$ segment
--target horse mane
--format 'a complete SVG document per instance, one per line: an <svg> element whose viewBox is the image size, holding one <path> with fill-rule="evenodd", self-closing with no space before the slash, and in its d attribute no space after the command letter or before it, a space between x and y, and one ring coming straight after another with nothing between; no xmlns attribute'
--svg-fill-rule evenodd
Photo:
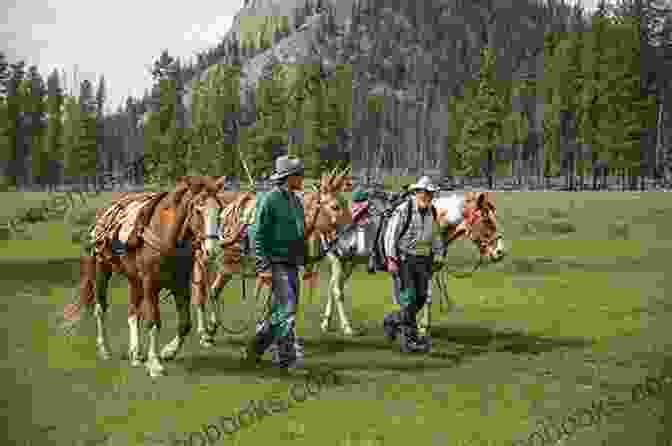
<svg viewBox="0 0 672 446"><path fill-rule="evenodd" d="M342 190L345 183L348 178L351 170L347 168L340 171L338 169L334 169L330 172L322 175L320 183L320 192L324 194L331 194L339 192Z"/></svg>

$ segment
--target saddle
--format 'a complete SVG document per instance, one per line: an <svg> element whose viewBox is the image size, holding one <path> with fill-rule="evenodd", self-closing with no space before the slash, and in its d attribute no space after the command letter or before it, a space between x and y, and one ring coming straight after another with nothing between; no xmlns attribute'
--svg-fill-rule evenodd
<svg viewBox="0 0 672 446"><path fill-rule="evenodd" d="M231 202L220 212L220 225L219 232L220 242L227 258L234 262L239 261L241 255L250 255L253 249L249 232L250 227L254 224L256 213L256 207L259 203L259 196L256 197L256 206L247 206L249 200L255 199L255 193L249 192L242 195Z"/></svg>
<svg viewBox="0 0 672 446"><path fill-rule="evenodd" d="M141 231L148 225L155 207L168 192L146 192L144 193L133 193L124 195L99 214L94 228L91 235L95 243L95 252L100 254L109 248L113 256L123 256L128 254L129 249L137 248L142 243L142 236Z"/></svg>

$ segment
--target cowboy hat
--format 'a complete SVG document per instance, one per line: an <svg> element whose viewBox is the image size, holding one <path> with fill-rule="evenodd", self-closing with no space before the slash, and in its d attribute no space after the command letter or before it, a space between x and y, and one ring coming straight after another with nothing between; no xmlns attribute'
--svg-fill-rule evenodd
<svg viewBox="0 0 672 446"><path fill-rule="evenodd" d="M269 178L271 180L277 180L285 178L292 175L298 175L303 176L304 167L303 162L299 159L288 155L284 155L277 158L275 162L275 170Z"/></svg>
<svg viewBox="0 0 672 446"><path fill-rule="evenodd" d="M416 183L408 186L408 191L423 190L430 192L436 192L438 189L438 187L432 183L431 179L427 176L422 176Z"/></svg>

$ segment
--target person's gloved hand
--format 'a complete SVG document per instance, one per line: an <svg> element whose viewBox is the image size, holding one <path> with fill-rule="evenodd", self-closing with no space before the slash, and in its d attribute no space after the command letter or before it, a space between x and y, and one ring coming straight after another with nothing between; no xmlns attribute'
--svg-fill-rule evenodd
<svg viewBox="0 0 672 446"><path fill-rule="evenodd" d="M399 271L399 261L397 258L393 257L388 257L387 260L387 269L390 273L397 274Z"/></svg>

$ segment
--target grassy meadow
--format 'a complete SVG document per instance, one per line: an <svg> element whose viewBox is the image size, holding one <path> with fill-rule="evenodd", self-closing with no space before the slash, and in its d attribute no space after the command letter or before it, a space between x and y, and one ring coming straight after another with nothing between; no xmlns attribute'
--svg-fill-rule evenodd
<svg viewBox="0 0 672 446"><path fill-rule="evenodd" d="M572 411L608 395L628 400L632 387L649 375L672 374L672 365L665 360L672 352L672 302L665 294L672 289L672 198L665 192L628 193L502 192L494 194L510 255L500 264L484 267L471 278L448 280L451 310L441 314L435 292L432 330L435 352L431 355L403 355L382 336L382 315L393 308L389 275L357 271L347 290L346 306L363 335L354 339L319 332L319 315L326 301L326 273L323 277L320 301L303 296L304 317L298 333L306 338L306 366L334 369L345 384L324 390L318 397L294 405L288 412L266 417L217 444L374 446L435 445L504 445L528 437L542 420L559 421ZM8 441L0 444L35 445L122 445L183 444L170 442L247 406L250 401L273 397L287 401L290 384L303 381L301 376L280 374L269 366L253 370L241 367L238 354L245 338L218 334L216 348L201 349L194 330L179 359L165 363L168 375L154 381L121 358L128 344L126 280L115 277L112 284L109 329L114 359L99 361L95 354L95 325L90 318L70 341L54 329L54 317L70 299L78 273L79 246L71 240L75 216L35 223L31 228L32 240L0 240L0 293L4 294L0 323L8 342L1 369L7 403L0 411ZM665 400L651 398L596 426L580 429L562 445L664 445L665 425ZM39 201L45 194L2 194L2 213L9 215L30 200ZM172 305L163 305L162 347L175 335L176 314ZM243 311L237 284L223 294L232 318ZM474 254L468 243L458 243L449 253L451 265L467 261ZM110 198L105 193L90 202L93 207Z"/></svg>

